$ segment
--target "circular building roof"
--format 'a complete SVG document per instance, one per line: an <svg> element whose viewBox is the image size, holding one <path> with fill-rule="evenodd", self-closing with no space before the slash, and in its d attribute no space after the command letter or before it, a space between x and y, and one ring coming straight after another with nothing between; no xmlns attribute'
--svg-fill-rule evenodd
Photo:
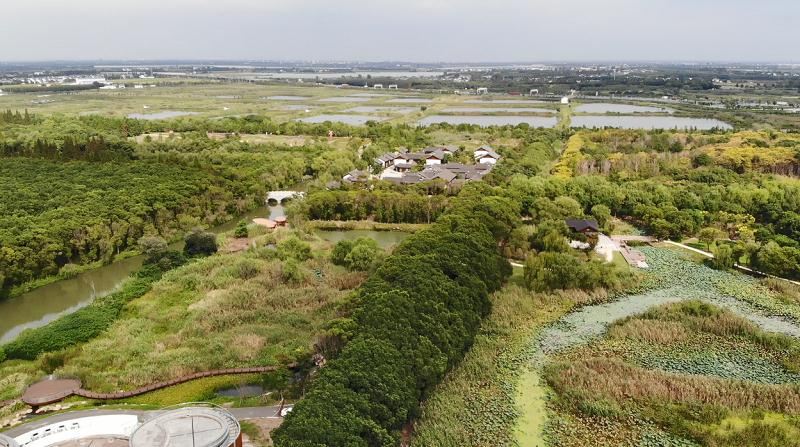
<svg viewBox="0 0 800 447"><path fill-rule="evenodd" d="M234 444L240 433L240 427L236 418L226 410L214 407L189 407L169 411L146 422L134 431L130 438L130 447L228 447Z"/></svg>
<svg viewBox="0 0 800 447"><path fill-rule="evenodd" d="M44 405L54 403L72 395L81 388L81 381L73 379L52 379L48 378L32 385L25 390L22 399L26 404L36 406Z"/></svg>
<svg viewBox="0 0 800 447"><path fill-rule="evenodd" d="M2 434L0 434L0 447L19 447L18 443L15 440L15 439Z"/></svg>

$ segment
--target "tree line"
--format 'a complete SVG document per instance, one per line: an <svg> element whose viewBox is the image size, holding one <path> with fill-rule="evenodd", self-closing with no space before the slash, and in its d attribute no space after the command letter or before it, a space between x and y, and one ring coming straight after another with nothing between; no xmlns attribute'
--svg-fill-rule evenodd
<svg viewBox="0 0 800 447"><path fill-rule="evenodd" d="M485 197L468 193L458 198L450 212L439 219L433 226L410 237L400 245L368 279L348 305L348 316L331 324L330 336L340 338L344 346L319 374L306 396L297 405L272 437L278 447L353 445L397 445L402 426L419 413L419 404L469 348L479 328L481 320L490 310L489 293L499 289L511 272L510 265L497 253L498 240L509 237L500 228L511 228L516 224L514 220L490 227L485 224L507 215L502 208L515 207L506 199Z"/></svg>
<svg viewBox="0 0 800 447"><path fill-rule="evenodd" d="M263 191L252 191L236 178L224 178L206 170L144 161L90 163L81 161L64 162L18 158L0 158L0 291L7 294L13 287L42 277L56 275L65 267L96 262L109 262L120 253L135 248L138 239L145 235L159 235L170 241L199 225L211 225L229 220L234 216L252 208L263 199Z"/></svg>
<svg viewBox="0 0 800 447"><path fill-rule="evenodd" d="M361 190L352 191L344 190L320 191L309 194L298 209L305 217L311 220L365 220L369 219L385 223L430 223L436 220L444 211L448 201L447 197L440 195L426 195L410 191L404 192L379 190L375 191Z"/></svg>

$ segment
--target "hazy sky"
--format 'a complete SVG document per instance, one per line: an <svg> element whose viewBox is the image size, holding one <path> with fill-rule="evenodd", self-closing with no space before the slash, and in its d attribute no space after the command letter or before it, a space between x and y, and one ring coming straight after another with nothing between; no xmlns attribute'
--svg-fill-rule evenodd
<svg viewBox="0 0 800 447"><path fill-rule="evenodd" d="M657 61L800 61L800 0L3 0L0 12L0 61L59 59L288 59L292 60L517 61L632 60Z"/></svg>

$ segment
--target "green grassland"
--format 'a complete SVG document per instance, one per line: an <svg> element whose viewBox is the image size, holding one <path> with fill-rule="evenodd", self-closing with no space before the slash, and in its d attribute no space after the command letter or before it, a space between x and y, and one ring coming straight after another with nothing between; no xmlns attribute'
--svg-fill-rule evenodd
<svg viewBox="0 0 800 447"><path fill-rule="evenodd" d="M373 90L319 86L281 84L258 85L249 83L180 79L157 79L147 83L138 80L125 82L146 85L140 89L132 88L109 90L98 90L64 93L13 93L0 97L0 110L28 110L39 115L61 114L78 115L95 114L107 116L122 117L131 114L149 114L167 111L192 112L201 117L218 118L229 116L259 115L266 116L278 121L284 121L322 114L342 113L351 108L359 106L401 107L418 110L404 114L391 111L381 111L365 113L393 124L414 123L425 116L441 113L444 108L455 106L477 107L481 105L464 103L470 97L401 91L380 91L384 96L366 97L368 101L326 102L319 100L335 97L350 97L362 93L374 93ZM416 97L432 99L433 103L393 103L388 101L399 97ZM295 101L268 99L273 96L300 96L308 99ZM303 110L286 110L286 106L307 105L310 112ZM536 104L536 108L551 108L556 112L555 105ZM508 104L498 104L497 107L515 107ZM485 106L494 106L489 102Z"/></svg>

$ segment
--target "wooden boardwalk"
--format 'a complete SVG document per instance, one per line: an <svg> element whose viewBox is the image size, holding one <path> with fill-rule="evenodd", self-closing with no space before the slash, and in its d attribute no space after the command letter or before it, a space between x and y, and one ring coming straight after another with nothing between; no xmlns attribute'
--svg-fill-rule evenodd
<svg viewBox="0 0 800 447"><path fill-rule="evenodd" d="M207 377L227 375L250 374L273 372L285 367L291 369L297 368L297 364L293 363L283 366L271 366L240 368L222 369L200 372L167 381L158 382L134 390L109 393L99 393L79 388L68 390L70 392L51 393L43 394L35 391L47 385L47 380L32 385L26 391L22 399L25 403L34 407L55 403L73 395L96 400L115 400L129 398L187 382Z"/></svg>

